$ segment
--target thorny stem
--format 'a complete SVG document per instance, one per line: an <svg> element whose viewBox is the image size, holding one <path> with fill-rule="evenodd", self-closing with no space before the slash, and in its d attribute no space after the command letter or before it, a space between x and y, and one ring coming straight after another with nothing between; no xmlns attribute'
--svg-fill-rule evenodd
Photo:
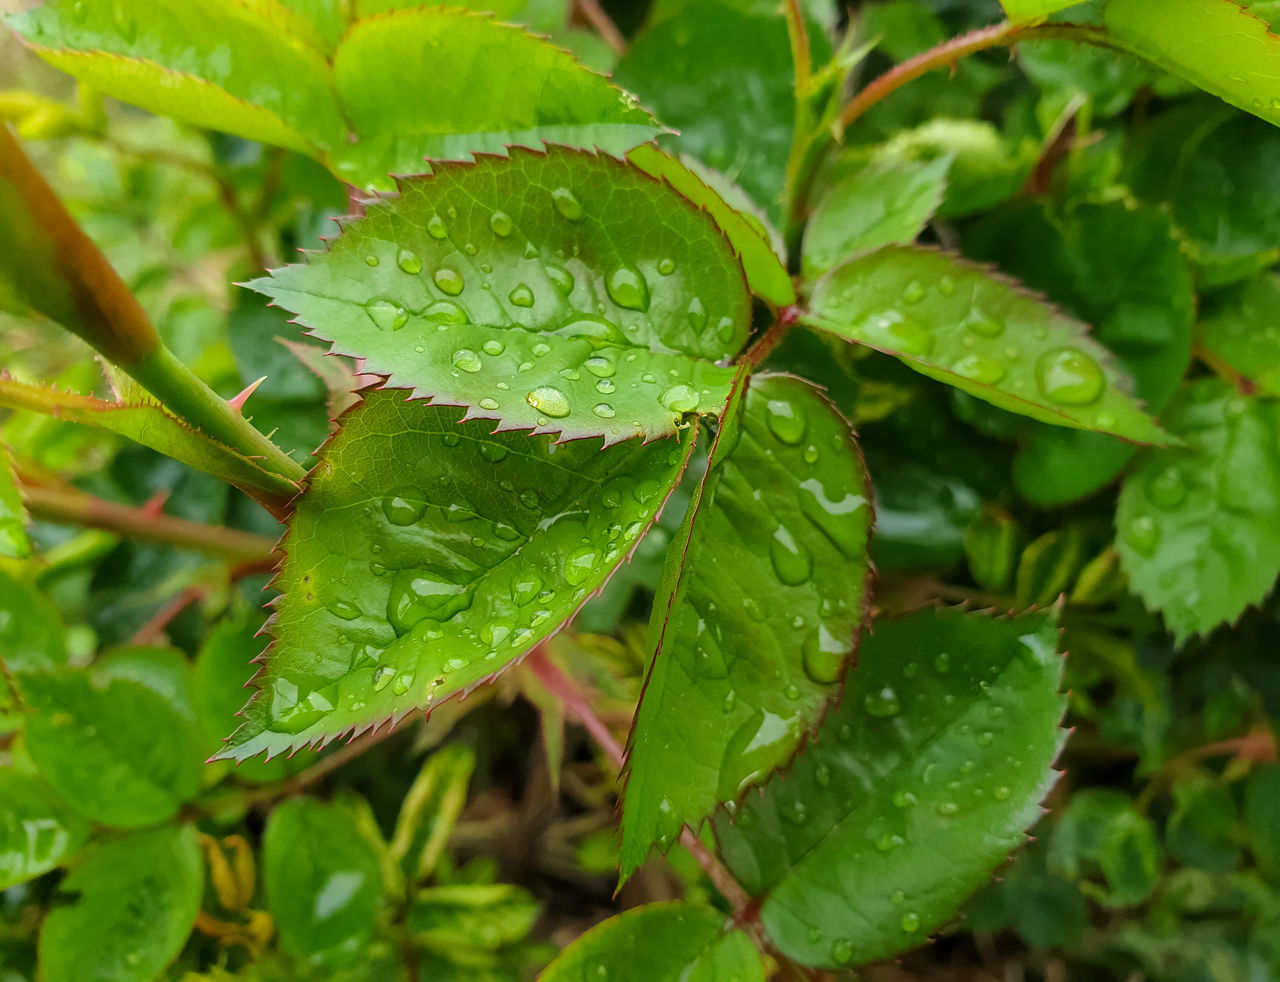
<svg viewBox="0 0 1280 982"><path fill-rule="evenodd" d="M236 562L257 562L272 554L275 545L271 539L234 529L202 524L140 508L108 501L78 490L45 486L23 480L19 489L32 516L52 521L81 525L119 533L127 538L184 547Z"/></svg>
<svg viewBox="0 0 1280 982"><path fill-rule="evenodd" d="M627 50L627 44L624 36L601 6L598 0L576 0L576 7L582 15L594 28L614 52L620 56L625 54Z"/></svg>
<svg viewBox="0 0 1280 982"><path fill-rule="evenodd" d="M621 771L625 763L625 754L622 747L591 704L586 694L550 657L544 644L539 644L528 657L526 664L550 694L561 700L567 712L579 721ZM719 861L686 826L679 840L699 864L712 882L734 909L736 919L746 928L753 919L750 897Z"/></svg>
<svg viewBox="0 0 1280 982"><path fill-rule="evenodd" d="M961 57L993 48L1030 40L1068 40L1118 48L1118 42L1108 37L1099 29L1081 25L1061 24L1015 25L1007 21L960 35L895 66L861 89L844 107L833 130L816 150L810 154L789 198L787 224L787 242L797 241L808 215L809 203L815 181L823 163L845 130L869 109L906 84L931 71L943 68L952 68Z"/></svg>
<svg viewBox="0 0 1280 982"><path fill-rule="evenodd" d="M798 321L800 311L797 306L791 305L780 309L773 324L769 328L744 354L743 360L756 370L777 347L788 332Z"/></svg>
<svg viewBox="0 0 1280 982"><path fill-rule="evenodd" d="M1277 759L1277 741L1268 728L1259 728L1241 737L1209 743L1189 750L1166 760L1135 801L1135 807L1141 812L1145 812L1158 792L1182 772L1192 767L1199 761L1209 757L1230 755L1257 763L1275 763Z"/></svg>

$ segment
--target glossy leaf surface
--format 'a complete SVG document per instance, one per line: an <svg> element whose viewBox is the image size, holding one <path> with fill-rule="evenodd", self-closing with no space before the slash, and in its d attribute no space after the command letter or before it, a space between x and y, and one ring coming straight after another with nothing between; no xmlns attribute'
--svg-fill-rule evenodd
<svg viewBox="0 0 1280 982"><path fill-rule="evenodd" d="M401 391L371 391L327 446L300 501L285 546L288 557L275 585L284 590L271 631L276 640L255 683L262 690L245 709L247 720L218 756L242 759L266 750L270 755L359 731L465 691L500 671L567 620L622 561L652 520L682 471L692 441L631 442L602 451L595 440L560 445L521 433L490 434L490 422L458 422L459 410L406 402Z"/></svg>
<svg viewBox="0 0 1280 982"><path fill-rule="evenodd" d="M27 584L0 569L0 654L5 670L0 676L0 721L10 709L13 701L9 678L25 673L51 671L66 662L67 654L62 628L57 610L47 598Z"/></svg>
<svg viewBox="0 0 1280 982"><path fill-rule="evenodd" d="M755 207L739 188L734 196L717 187L716 175L690 158L680 158L660 151L650 143L630 151L626 158L647 173L666 182L695 205L709 211L737 253L752 292L776 307L792 304L796 298L794 287L765 220L754 212Z"/></svg>
<svg viewBox="0 0 1280 982"><path fill-rule="evenodd" d="M730 978L745 982L763 982L765 975L758 952L746 935L734 930L724 914L707 907L681 902L666 902L639 906L602 922L565 949L540 977L540 982L584 982L604 978L642 978L650 982L715 982Z"/></svg>
<svg viewBox="0 0 1280 982"><path fill-rule="evenodd" d="M905 244L913 242L940 206L945 195L952 157L945 155L926 162L875 162L836 183L820 200L805 230L802 263L806 277L815 278L855 255L891 244Z"/></svg>
<svg viewBox="0 0 1280 982"><path fill-rule="evenodd" d="M58 888L69 902L53 907L43 923L40 938L41 977L49 982L147 982L159 976L167 965L177 957L191 931L200 906L204 874L195 829L170 825L109 840L94 846Z"/></svg>
<svg viewBox="0 0 1280 982"><path fill-rule="evenodd" d="M653 842L665 851L686 823L696 829L718 804L732 802L790 760L805 735L812 732L836 693L866 616L871 515L869 482L848 424L817 389L795 377L757 376L735 398L711 453L707 472L671 547L650 622L648 643L653 660L631 736L623 814L622 875L627 877L643 860Z"/></svg>
<svg viewBox="0 0 1280 982"><path fill-rule="evenodd" d="M88 837L88 823L66 805L42 778L7 768L0 769L0 890L34 878L57 866L84 844Z"/></svg>
<svg viewBox="0 0 1280 982"><path fill-rule="evenodd" d="M294 313L311 334L333 342L334 352L365 358L365 370L440 404L468 406L470 418L499 419L501 428L616 440L669 434L688 412L720 413L733 370L714 364L738 352L750 327L749 296L734 252L709 215L637 167L603 156L555 147L546 153L515 152L511 158L487 157L472 165L439 166L434 176L402 183L400 197L370 206L367 216L350 224L328 251L251 284Z"/></svg>
<svg viewBox="0 0 1280 982"><path fill-rule="evenodd" d="M274 917L284 945L293 952L332 967L353 964L367 952L382 899L381 867L376 849L362 836L353 832L351 815L339 807L301 796L284 802L272 810L263 839L262 874L268 909Z"/></svg>
<svg viewBox="0 0 1280 982"><path fill-rule="evenodd" d="M1218 300L1197 325L1197 339L1206 356L1254 385L1261 396L1280 396L1280 277L1266 273Z"/></svg>
<svg viewBox="0 0 1280 982"><path fill-rule="evenodd" d="M476 763L474 750L464 744L451 744L438 749L428 757L401 805L390 847L390 854L400 862L408 882L412 884L429 877L448 843L449 837L466 801L468 785Z"/></svg>
<svg viewBox="0 0 1280 982"><path fill-rule="evenodd" d="M420 890L413 898L406 916L406 928L416 943L443 954L469 947L490 950L520 941L530 932L540 913L540 903L523 888L508 884L461 884L438 886Z"/></svg>
<svg viewBox="0 0 1280 982"><path fill-rule="evenodd" d="M26 721L27 748L43 776L72 807L96 823L124 827L136 827L167 820L200 789L201 751L194 725L157 692L138 682L124 679L98 680L84 670L26 676L20 682L25 701L34 711Z"/></svg>
<svg viewBox="0 0 1280 982"><path fill-rule="evenodd" d="M946 254L907 246L890 246L837 267L817 282L804 323L897 356L914 369L1004 409L1048 423L1107 433L1138 442L1164 444L1169 438L1128 393L1133 382L1114 367L1107 351L1087 336L1087 328L1007 281Z"/></svg>
<svg viewBox="0 0 1280 982"><path fill-rule="evenodd" d="M1007 619L952 609L927 609L902 619L879 621L861 648L858 670L849 674L840 706L829 715L818 738L784 776L772 780L759 800L747 798L733 820L721 816L716 825L723 858L752 896L764 896L760 919L774 942L787 955L814 967L840 968L882 958L918 945L953 916L956 906L990 877L1041 814L1040 803L1057 776L1051 768L1064 736L1058 727L1066 702L1058 692L1062 660L1056 653L1056 617L1044 611Z"/></svg>
<svg viewBox="0 0 1280 982"><path fill-rule="evenodd" d="M1001 5L1010 21L1017 22L1036 19L1074 5L1082 0L1001 0Z"/></svg>
<svg viewBox="0 0 1280 982"><path fill-rule="evenodd" d="M18 489L11 458L6 448L0 444L0 556L8 558L25 558L31 555L31 545L26 530L27 516L25 507Z"/></svg>
<svg viewBox="0 0 1280 982"><path fill-rule="evenodd" d="M1241 109L1280 126L1280 84L1274 66L1280 55L1280 39L1270 33L1267 23L1230 0L1166 0L1155 6L1144 0L1106 0L1102 19L1108 33L1121 42L1125 49Z"/></svg>
<svg viewBox="0 0 1280 982"><path fill-rule="evenodd" d="M1171 431L1186 441L1188 447L1145 453L1125 479L1117 506L1117 547L1132 588L1151 609L1162 612L1166 624L1181 640L1235 619L1246 607L1258 603L1270 592L1280 571L1280 521L1274 503L1280 499L1280 405L1270 400L1248 398L1218 379L1202 379L1185 390L1164 417Z"/></svg>

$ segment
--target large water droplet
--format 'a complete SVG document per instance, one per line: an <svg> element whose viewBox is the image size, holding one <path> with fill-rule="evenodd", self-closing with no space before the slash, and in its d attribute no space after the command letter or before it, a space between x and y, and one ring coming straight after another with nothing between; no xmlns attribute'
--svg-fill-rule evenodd
<svg viewBox="0 0 1280 982"><path fill-rule="evenodd" d="M697 391L688 385L681 384L670 387L659 396L660 403L667 409L673 412L688 412L697 411L699 404L699 396Z"/></svg>
<svg viewBox="0 0 1280 982"><path fill-rule="evenodd" d="M907 284L903 290L901 297L903 301L908 304L914 304L919 302L924 298L926 291L924 286L917 281L913 280Z"/></svg>
<svg viewBox="0 0 1280 982"><path fill-rule="evenodd" d="M870 715L877 718L888 718L898 715L901 711L901 702L895 690L887 685L871 692L864 697L863 704L865 711Z"/></svg>
<svg viewBox="0 0 1280 982"><path fill-rule="evenodd" d="M438 300L429 305L423 312L423 316L431 318L442 324L465 324L470 323L470 318L466 310L456 302L447 300Z"/></svg>
<svg viewBox="0 0 1280 982"><path fill-rule="evenodd" d="M471 349L463 348L455 351L452 358L453 366L468 373L477 373L482 369L483 364L479 355Z"/></svg>
<svg viewBox="0 0 1280 982"><path fill-rule="evenodd" d="M434 239L441 240L447 237L447 227L445 222L437 215L432 215L427 224L427 231Z"/></svg>
<svg viewBox="0 0 1280 982"><path fill-rule="evenodd" d="M592 408L593 413L600 418L610 419L615 417L616 411L611 404L602 402L595 405Z"/></svg>
<svg viewBox="0 0 1280 982"><path fill-rule="evenodd" d="M457 296L463 291L465 284L463 277L460 273L450 268L442 267L434 272L433 279L436 286L443 292L450 296Z"/></svg>
<svg viewBox="0 0 1280 982"><path fill-rule="evenodd" d="M786 400L769 400L766 407L766 422L771 433L781 442L791 445L798 445L803 439L808 425L803 410Z"/></svg>
<svg viewBox="0 0 1280 982"><path fill-rule="evenodd" d="M558 187L551 192L552 201L559 214L570 221L578 221L583 218L584 212L581 203L571 190L565 187Z"/></svg>
<svg viewBox="0 0 1280 982"><path fill-rule="evenodd" d="M578 314L556 329L555 334L566 337L584 337L599 342L623 342L625 338L616 325L606 319L592 315Z"/></svg>
<svg viewBox="0 0 1280 982"><path fill-rule="evenodd" d="M849 964L853 958L853 945L848 939L839 939L833 942L830 951L830 957L836 964L843 965Z"/></svg>
<svg viewBox="0 0 1280 982"><path fill-rule="evenodd" d="M365 308L368 316L379 329L386 331L395 331L404 327L408 319L408 312L402 305L386 299L376 299L367 303Z"/></svg>
<svg viewBox="0 0 1280 982"><path fill-rule="evenodd" d="M485 441L480 443L479 450L481 456L491 463L497 463L505 459L509 455L509 450L505 445Z"/></svg>
<svg viewBox="0 0 1280 982"><path fill-rule="evenodd" d="M649 295L647 283L643 275L634 267L624 265L618 267L609 274L606 281L606 290L613 301L620 307L645 312L649 306Z"/></svg>
<svg viewBox="0 0 1280 982"><path fill-rule="evenodd" d="M676 265L674 261L670 258L663 258L657 262L657 269L661 276L669 276L675 271Z"/></svg>
<svg viewBox="0 0 1280 982"><path fill-rule="evenodd" d="M565 268L553 263L546 263L544 268L548 278L560 293L566 296L572 292L575 282L572 273Z"/></svg>
<svg viewBox="0 0 1280 982"><path fill-rule="evenodd" d="M398 634L404 634L417 623L429 617L435 620L445 620L469 606L471 601L471 593L465 585L445 581L436 574L425 570L402 570L393 577L387 604L387 619Z"/></svg>
<svg viewBox="0 0 1280 982"><path fill-rule="evenodd" d="M1146 489L1149 500L1158 507L1164 510L1171 510L1182 504L1187 495L1187 487L1182 471L1175 465L1163 469L1148 480Z"/></svg>
<svg viewBox="0 0 1280 982"><path fill-rule="evenodd" d="M525 568L513 577L510 588L512 599L519 607L526 606L535 599L544 586L543 580L537 570L530 568Z"/></svg>
<svg viewBox="0 0 1280 982"><path fill-rule="evenodd" d="M802 665L807 676L817 684L832 684L838 680L850 646L828 631L825 625L820 625L808 634L802 644Z"/></svg>
<svg viewBox="0 0 1280 982"><path fill-rule="evenodd" d="M296 685L283 678L275 679L271 691L271 729L287 733L298 733L317 723L333 710L337 701L337 685L332 685L312 692L300 691Z"/></svg>
<svg viewBox="0 0 1280 982"><path fill-rule="evenodd" d="M383 512L392 524L403 527L413 524L419 520L425 510L426 502L421 492L412 488L399 488L392 491L383 500Z"/></svg>
<svg viewBox="0 0 1280 982"><path fill-rule="evenodd" d="M1136 552L1144 556L1150 556L1154 554L1161 538L1161 530L1150 516L1142 515L1127 523L1123 531L1126 543Z"/></svg>
<svg viewBox="0 0 1280 982"><path fill-rule="evenodd" d="M980 337L989 338L995 338L1003 334L1005 327L1004 323L980 313L974 312L966 322L967 329Z"/></svg>
<svg viewBox="0 0 1280 982"><path fill-rule="evenodd" d="M802 543L797 541L787 528L780 526L775 532L770 542L770 558L776 574L781 582L787 585L798 586L808 581L812 574L813 562L810 552Z"/></svg>
<svg viewBox="0 0 1280 982"><path fill-rule="evenodd" d="M696 297L691 300L688 309L688 321L695 331L700 332L705 328L707 320L707 315L701 300Z"/></svg>
<svg viewBox="0 0 1280 982"><path fill-rule="evenodd" d="M336 616L344 620L353 620L361 616L361 611L355 604L345 601L338 601L328 606L328 610Z"/></svg>
<svg viewBox="0 0 1280 982"><path fill-rule="evenodd" d="M397 265L403 272L416 275L421 272L423 265L422 260L415 252L401 247L397 254Z"/></svg>
<svg viewBox="0 0 1280 982"><path fill-rule="evenodd" d="M596 549L588 544L572 550L566 557L564 563L564 576L567 583L571 586L575 586L585 581L591 574L599 557Z"/></svg>
<svg viewBox="0 0 1280 982"><path fill-rule="evenodd" d="M1007 373L1007 368L1001 361L976 354L970 354L956 361L952 366L952 370L962 376L982 384L995 384L1005 377Z"/></svg>
<svg viewBox="0 0 1280 982"><path fill-rule="evenodd" d="M1101 396L1105 385L1105 377L1101 368L1091 356L1078 348L1062 347L1047 351L1037 360L1036 369L1037 382L1044 396L1051 401L1064 405L1079 406L1091 404Z"/></svg>
<svg viewBox="0 0 1280 982"><path fill-rule="evenodd" d="M544 415L555 418L564 418L571 412L569 401L564 392L554 386L540 386L527 393L526 400L529 405Z"/></svg>
<svg viewBox="0 0 1280 982"><path fill-rule="evenodd" d="M728 740L722 760L716 795L722 800L731 800L747 787L765 777L775 768L782 766L793 752L798 736L796 721L758 709L740 723Z"/></svg>
<svg viewBox="0 0 1280 982"><path fill-rule="evenodd" d="M531 289L526 284L519 284L509 292L508 298L513 305L523 308L529 308L533 306L535 298Z"/></svg>
<svg viewBox="0 0 1280 982"><path fill-rule="evenodd" d="M513 221L509 215L501 211L495 211L491 216L489 222L491 230L499 237L504 238L508 237L512 234L514 227Z"/></svg>
<svg viewBox="0 0 1280 982"><path fill-rule="evenodd" d="M913 318L894 315L896 316L882 318L877 325L884 337L886 346L897 352L922 357L926 355L932 350L934 339L930 329Z"/></svg>
<svg viewBox="0 0 1280 982"><path fill-rule="evenodd" d="M596 355L589 358L584 362L584 366L590 373L598 378L610 378L616 374L616 364L612 358L604 355Z"/></svg>
<svg viewBox="0 0 1280 982"><path fill-rule="evenodd" d="M920 926L920 918L918 914L914 912L903 913L900 923L901 928L907 932L914 932L918 930Z"/></svg>

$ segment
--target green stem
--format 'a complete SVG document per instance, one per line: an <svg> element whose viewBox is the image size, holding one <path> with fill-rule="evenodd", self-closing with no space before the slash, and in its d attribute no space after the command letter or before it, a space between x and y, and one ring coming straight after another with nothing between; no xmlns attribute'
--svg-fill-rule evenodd
<svg viewBox="0 0 1280 982"><path fill-rule="evenodd" d="M160 346L134 364L122 367L176 415L199 428L209 435L253 458L260 459L270 469L292 481L300 481L305 475L305 469L259 431L239 412L217 394L164 346Z"/></svg>

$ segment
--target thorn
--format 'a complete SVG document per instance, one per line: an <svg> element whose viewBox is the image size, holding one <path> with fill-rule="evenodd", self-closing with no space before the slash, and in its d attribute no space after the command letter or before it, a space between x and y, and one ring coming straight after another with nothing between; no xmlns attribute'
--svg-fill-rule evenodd
<svg viewBox="0 0 1280 982"><path fill-rule="evenodd" d="M247 400L262 383L266 380L267 376L263 376L247 386L238 394L228 401L231 406L239 412Z"/></svg>

